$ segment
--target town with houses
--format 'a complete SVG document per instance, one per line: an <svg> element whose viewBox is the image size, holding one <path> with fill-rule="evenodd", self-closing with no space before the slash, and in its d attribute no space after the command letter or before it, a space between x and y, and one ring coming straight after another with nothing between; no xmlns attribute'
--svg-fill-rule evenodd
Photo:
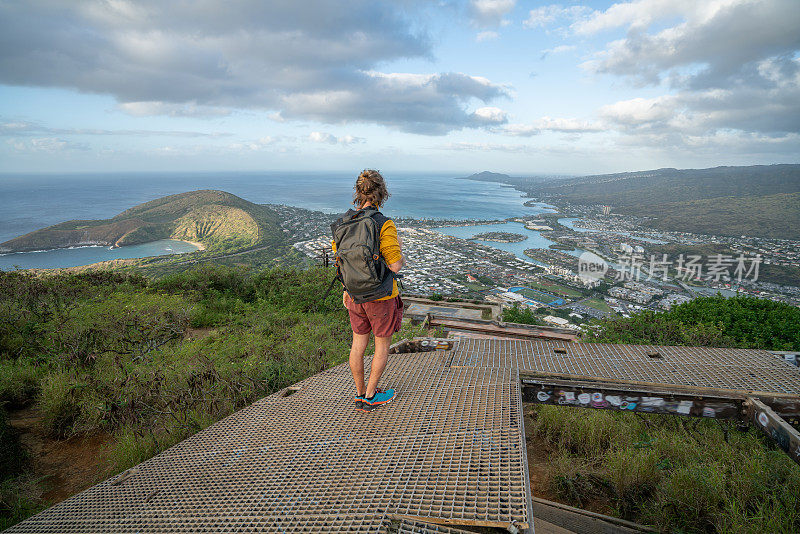
<svg viewBox="0 0 800 534"><path fill-rule="evenodd" d="M627 316L645 309L666 310L700 296L745 294L800 306L800 282L792 271L800 262L800 241L701 235L648 229L627 218L613 215L609 206L569 206L561 209L570 215L551 214L497 221L456 221L395 219L406 262L401 283L405 293L444 299L463 299L487 301L533 310L544 322L562 327L582 329L592 320L618 315ZM312 262L332 261L330 226L336 215L283 206L271 206L284 212L284 230L295 242L294 247ZM494 246L492 242L450 236L438 229L455 226L474 226L509 222L523 223L525 231L535 231L553 243L550 247L525 249L524 257ZM607 264L607 271L600 276L586 276L581 271L579 252L590 252ZM667 254L662 250L665 245L675 248L686 247L687 254ZM516 241L504 235L498 242ZM700 254L704 250L728 252Z"/></svg>

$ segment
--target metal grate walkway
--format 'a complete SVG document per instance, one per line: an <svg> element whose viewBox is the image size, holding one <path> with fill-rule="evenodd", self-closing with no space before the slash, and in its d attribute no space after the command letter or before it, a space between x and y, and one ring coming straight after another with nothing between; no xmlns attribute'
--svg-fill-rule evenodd
<svg viewBox="0 0 800 534"><path fill-rule="evenodd" d="M477 368L511 368L526 371L537 371L585 377L641 381L651 383L765 392L779 394L800 395L800 369L765 350L745 349L589 343L573 343L532 340L505 340L463 339L450 352L449 366L463 366Z"/></svg>
<svg viewBox="0 0 800 534"><path fill-rule="evenodd" d="M392 355L382 382L400 391L393 403L370 414L354 411L352 379L347 364L325 371L274 395L262 399L132 469L99 484L11 528L8 532L33 533L163 532L335 532L379 533L398 532L456 532L459 525L527 528L533 523L521 408L520 371L538 371L683 385L765 391L794 395L800 394L800 371L768 352L752 350L584 344L544 341L463 339L448 350Z"/></svg>
<svg viewBox="0 0 800 534"><path fill-rule="evenodd" d="M383 380L400 392L391 404L370 414L354 410L352 378L346 364L314 376L285 391L260 400L125 473L94 486L12 528L9 532L51 533L104 532L385 532L389 516L412 516L428 523L528 527L530 504L518 374L514 369L445 368L438 353L392 355ZM402 532L445 532L449 530L408 524Z"/></svg>

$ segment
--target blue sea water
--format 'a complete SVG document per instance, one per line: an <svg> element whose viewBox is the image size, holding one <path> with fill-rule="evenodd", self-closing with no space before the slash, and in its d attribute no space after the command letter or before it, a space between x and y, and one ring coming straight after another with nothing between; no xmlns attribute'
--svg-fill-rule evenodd
<svg viewBox="0 0 800 534"><path fill-rule="evenodd" d="M40 228L73 219L104 219L112 217L135 205L167 195L201 189L217 189L229 192L255 203L284 204L332 213L344 212L350 207L356 173L242 172L172 173L134 173L35 175L12 174L0 175L0 243ZM503 219L515 216L536 214L551 209L546 205L525 207L522 193L506 185L458 179L458 175L384 172L391 196L382 211L391 217L402 217L442 219ZM59 251L58 261L69 263L69 255L74 255L73 266L112 258L106 247L94 247L87 249L71 249ZM37 252L29 267L45 267L40 262L48 261L55 251ZM129 247L115 250L125 253Z"/></svg>
<svg viewBox="0 0 800 534"><path fill-rule="evenodd" d="M0 270L8 270L34 268L59 268L90 264L107 260L187 253L198 250L197 246L184 241L168 240L161 240L153 242L116 248L112 249L106 246L90 246L51 250L38 252L14 253L0 255Z"/></svg>
<svg viewBox="0 0 800 534"><path fill-rule="evenodd" d="M502 223L482 225L476 225L438 228L437 231L456 237L467 239L484 232L504 232L521 234L527 237L524 241L512 243L503 243L477 239L475 242L514 253L517 257L536 264L542 265L524 254L525 249L547 249L555 242L544 237L540 232L526 228L522 223L510 221ZM571 251L561 251L577 257L585 251L577 248Z"/></svg>

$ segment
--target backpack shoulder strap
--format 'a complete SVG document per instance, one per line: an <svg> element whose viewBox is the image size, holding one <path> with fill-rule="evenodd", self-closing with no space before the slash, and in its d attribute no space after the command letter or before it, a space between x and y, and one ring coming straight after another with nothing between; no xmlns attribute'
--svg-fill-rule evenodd
<svg viewBox="0 0 800 534"><path fill-rule="evenodd" d="M376 210L371 216L377 223L378 234L383 229L383 225L390 219L379 211Z"/></svg>

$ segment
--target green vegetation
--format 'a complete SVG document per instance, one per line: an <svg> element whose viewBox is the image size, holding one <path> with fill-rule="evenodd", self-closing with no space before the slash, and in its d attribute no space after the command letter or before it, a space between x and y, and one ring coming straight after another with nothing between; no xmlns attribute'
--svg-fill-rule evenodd
<svg viewBox="0 0 800 534"><path fill-rule="evenodd" d="M509 243L514 243L523 241L527 239L527 236L521 234L509 232L484 232L475 235L469 239L471 239Z"/></svg>
<svg viewBox="0 0 800 534"><path fill-rule="evenodd" d="M596 204L611 205L615 212L651 218L650 224L657 228L668 230L733 236L744 235L772 238L794 239L800 220L800 165L771 165L769 166L725 167L686 170L668 169L585 177L527 185L522 189L538 198L556 198L576 204Z"/></svg>
<svg viewBox="0 0 800 534"><path fill-rule="evenodd" d="M550 406L531 408L532 431L552 449L549 455L547 484L550 491L565 502L654 526L660 530L672 532L800 532L800 468L756 429L739 430L731 423L712 420L690 420L671 416L643 415ZM601 329L589 335L590 341L744 347L799 350L800 346L800 310L789 305L745 297L730 298L713 297L697 299L663 313L646 312L631 317L601 321Z"/></svg>
<svg viewBox="0 0 800 534"><path fill-rule="evenodd" d="M800 193L784 193L774 195L739 197L724 197L664 203L642 207L633 206L621 208L618 212L639 216L653 217L648 225L658 229L689 232L712 235L738 236L743 235L782 239L796 239L797 233L791 229L800 227Z"/></svg>
<svg viewBox="0 0 800 534"><path fill-rule="evenodd" d="M0 272L0 403L7 411L33 406L50 435L58 439L79 435L110 435L111 455L104 477L116 473L148 458L258 398L346 360L351 334L337 291L320 303L333 272L322 270L265 269L259 271L207 263L154 279L130 272L100 270L39 276L24 272ZM534 410L532 428L552 447L549 485L562 500L678 532L790 532L800 530L800 470L781 452L754 431L743 432L711 421L688 422L682 419L547 407ZM800 346L800 310L784 304L743 297L728 299L712 296L678 306L670 311L605 321L591 339L606 342L715 345L797 350ZM15 524L49 504L41 498L49 482L34 478L16 434L0 414L0 529ZM504 321L542 324L537 314L514 306L504 311ZM413 336L408 326L396 338ZM555 315L568 314L569 310L552 310Z"/></svg>
<svg viewBox="0 0 800 534"><path fill-rule="evenodd" d="M43 504L38 500L40 496L36 487L36 480L22 468L27 460L27 454L21 445L19 437L15 430L7 423L5 411L0 406L0 532L44 508Z"/></svg>
<svg viewBox="0 0 800 534"><path fill-rule="evenodd" d="M469 292L476 293L480 293L490 289L494 284L491 279L485 276L479 275L478 282L470 281L465 274L458 274L450 278L453 280L465 286ZM485 281L481 281L481 279L488 281L488 285Z"/></svg>
<svg viewBox="0 0 800 534"><path fill-rule="evenodd" d="M800 350L800 309L787 304L745 296L727 298L718 296L700 298L679 305L667 312L644 311L629 318L614 318L602 320L600 330L590 334L589 340L612 343L649 344L758 348L770 350Z"/></svg>
<svg viewBox="0 0 800 534"><path fill-rule="evenodd" d="M531 281L527 283L529 287L553 294L569 298L578 298L583 297L585 293L577 289L552 282L545 279L540 279L537 281Z"/></svg>
<svg viewBox="0 0 800 534"><path fill-rule="evenodd" d="M686 257L693 255L698 255L704 258L710 258L719 254L731 256L735 259L742 253L730 249L727 245L716 243L711 243L696 245L687 245L675 243L660 245L648 245L648 252L657 255L667 254L669 259L676 260L682 254ZM758 280L783 285L800 285L800 266L794 265L778 265L761 263L758 270ZM746 261L745 266L750 269L752 258L750 254L745 254ZM731 270L733 276L735 263Z"/></svg>
<svg viewBox="0 0 800 534"><path fill-rule="evenodd" d="M664 169L583 177L570 179L547 181L536 187L537 192L557 195L576 204L602 204L616 206L650 205L656 199L668 199L672 202L681 202L712 198L764 196L800 191L800 165L740 166L736 167L720 167L705 169Z"/></svg>
<svg viewBox="0 0 800 534"><path fill-rule="evenodd" d="M638 417L634 414L552 406L534 408L532 431L550 446L548 487L557 497L574 506L589 508L637 522L652 525L665 532L797 532L800 528L800 468L782 451L766 441L755 428L742 432L733 425L712 420L688 420L672 416L649 415Z"/></svg>
<svg viewBox="0 0 800 534"><path fill-rule="evenodd" d="M502 316L504 321L506 322L535 325L545 325L544 321L539 317L528 307L521 308L516 302L510 307L504 308Z"/></svg>
<svg viewBox="0 0 800 534"><path fill-rule="evenodd" d="M39 277L25 272L0 272L0 403L10 410L33 405L49 435L61 439L77 435L111 435L113 444L107 476L140 462L261 397L346 360L352 335L339 293L335 291L323 302L319 301L334 273L319 268L306 271L273 269L258 272L209 264L154 280L130 273L100 271ZM46 481L32 481L29 469L7 470L24 464L4 423L0 418L0 467L0 516L7 526L30 515L44 505L34 490L46 487Z"/></svg>
<svg viewBox="0 0 800 534"><path fill-rule="evenodd" d="M87 242L123 246L170 238L201 242L217 254L267 245L280 245L283 241L278 214L268 207L251 203L227 192L211 190L201 190L163 197L131 208L110 219L102 220L69 221L38 230L2 243L4 250L25 251L58 248Z"/></svg>
<svg viewBox="0 0 800 534"><path fill-rule="evenodd" d="M591 298L583 301L582 304L588 307L592 308L609 313L613 313L613 311L604 300L599 299L595 298Z"/></svg>

